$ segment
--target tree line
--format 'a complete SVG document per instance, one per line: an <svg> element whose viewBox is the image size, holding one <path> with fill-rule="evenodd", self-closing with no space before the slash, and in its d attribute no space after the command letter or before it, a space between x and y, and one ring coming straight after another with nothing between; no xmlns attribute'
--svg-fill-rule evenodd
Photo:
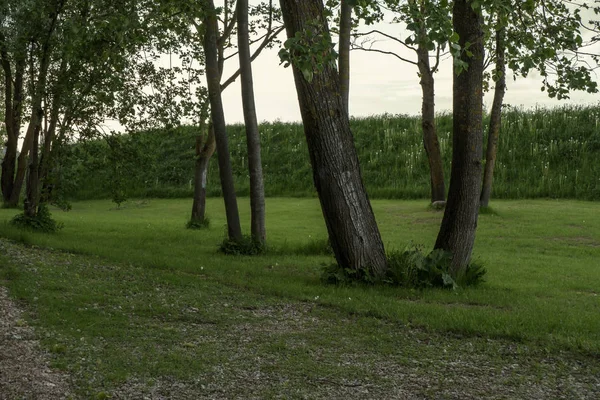
<svg viewBox="0 0 600 400"><path fill-rule="evenodd" d="M524 76L536 69L543 78L543 89L551 96L566 98L571 90L598 91L592 72L599 59L585 47L597 40L598 23L581 17L600 11L586 2L486 0L387 0L307 1L280 0L278 9L272 1L251 6L247 1L225 0L218 8L213 0L190 2L174 0L33 0L29 2L6 0L0 7L0 42L6 139L1 181L2 196L7 206L17 207L25 180L24 216L34 219L52 195L51 173L61 165L61 150L70 140L103 137L111 148L120 146L118 138L105 128L104 121L113 119L128 130L178 126L186 118L197 122L198 130L195 140L194 196L190 223L204 222L208 162L216 150L221 188L227 217L227 241L232 246L243 242L221 93L232 83L240 78L247 144L251 211L251 240L254 250L266 247L264 187L259 133L255 109L251 63L263 49L279 45L279 35L285 30L287 36L279 53L282 63L292 68L315 185L338 266L377 279L388 273L388 261L365 187L349 119L350 49L377 51L373 46L365 46L365 32L358 29L392 17L392 23L403 23L410 35L406 38L393 38L399 45L414 52L413 60L392 52L385 52L418 68L422 92L422 137L429 162L431 200L446 205L435 248L450 253L453 274L459 274L470 264L480 206L489 204L507 71ZM434 76L442 56L453 57L453 114L452 165L447 193L435 123ZM485 163L484 159L482 94L493 84L494 90ZM223 76L225 62L237 57L240 68L230 77ZM20 154L16 154L22 125L27 125ZM583 40L582 31L592 32L590 41ZM337 52L332 33L340 38ZM368 34L390 36L374 29Z"/></svg>

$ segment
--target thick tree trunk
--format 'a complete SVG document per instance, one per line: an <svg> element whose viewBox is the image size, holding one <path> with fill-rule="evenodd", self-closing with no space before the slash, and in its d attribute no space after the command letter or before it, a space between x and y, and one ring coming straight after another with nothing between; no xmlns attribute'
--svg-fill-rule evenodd
<svg viewBox="0 0 600 400"><path fill-rule="evenodd" d="M197 137L196 150L195 175L194 178L194 194L191 218L192 221L204 221L206 218L206 190L208 170L210 159L214 153L216 147L214 131L212 123L209 123L208 129L208 133L204 141L201 134Z"/></svg>
<svg viewBox="0 0 600 400"><path fill-rule="evenodd" d="M369 273L373 277L381 277L387 272L387 261L384 248L368 197L363 184L357 154L349 124L349 118L339 95L339 76L333 65L327 63L322 71L316 73L310 82L305 79L301 71L296 66L292 67L313 171L313 178L318 193L330 240L338 264L342 267ZM323 14L323 5L321 0L280 0L281 7L288 38L294 37L296 33L312 28L320 29L322 34L327 34L327 24Z"/></svg>
<svg viewBox="0 0 600 400"><path fill-rule="evenodd" d="M24 203L24 212L27 217L35 217L37 214L39 203L39 167L38 163L39 157L39 138L41 129L41 125L38 125L35 131L32 144L30 161L28 174L27 177L27 182L26 199Z"/></svg>
<svg viewBox="0 0 600 400"><path fill-rule="evenodd" d="M19 201L28 166L28 158L34 139L36 132L40 123L37 119L39 117L34 116L35 112L34 112L29 123L22 147L19 155L17 161L16 175L15 176L11 195L8 202L8 206L13 207L17 205Z"/></svg>
<svg viewBox="0 0 600 400"><path fill-rule="evenodd" d="M418 66L421 78L420 83L422 90L422 121L423 141L428 159L430 173L431 193L431 202L441 201L445 201L446 192L442 159L439 142L436 131L435 118L435 93L433 72L431 70L429 59L429 52L423 44L419 44L417 51L418 59Z"/></svg>
<svg viewBox="0 0 600 400"><path fill-rule="evenodd" d="M338 63L340 82L340 90L344 107L347 113L349 114L349 95L350 73L350 40L352 24L352 7L348 2L348 0L341 0L339 36L339 59Z"/></svg>
<svg viewBox="0 0 600 400"><path fill-rule="evenodd" d="M39 163L39 172L38 176L41 188L40 193L40 203L44 203L50 200L49 183L51 160L51 150L55 141L60 107L59 98L55 97L53 101L52 108L50 115L50 122L48 128L45 132L41 157Z"/></svg>
<svg viewBox="0 0 600 400"><path fill-rule="evenodd" d="M482 86L484 53L483 42L482 17L478 10L473 10L470 0L455 0L453 10L453 23L455 32L460 36L459 43L463 49L466 43L471 43L469 49L473 57L468 57L465 51L461 56L462 60L468 63L468 68L461 71L455 69L453 91L453 151L451 177L447 204L435 247L437 249L443 249L452 253L452 267L455 273L459 273L470 261L475 238L478 215L482 173L481 159L483 142L482 125Z"/></svg>
<svg viewBox="0 0 600 400"><path fill-rule="evenodd" d="M220 86L220 74L217 43L218 31L218 26L216 13L213 0L204 0L206 15L204 22L206 30L204 37L205 64L207 83L211 108L211 116L214 127L220 177L226 212L229 239L236 241L242 240L242 234L237 203L230 157Z"/></svg>
<svg viewBox="0 0 600 400"><path fill-rule="evenodd" d="M505 60L505 47L504 38L505 32L503 27L496 32L496 73L497 79L495 85L494 98L491 111L486 154L486 160L484 172L483 185L480 200L480 206L485 207L489 206L492 189L493 175L497 152L498 139L501 126L501 120L503 101L506 89L506 80L505 75L506 71Z"/></svg>
<svg viewBox="0 0 600 400"><path fill-rule="evenodd" d="M251 227L252 239L258 243L264 243L266 239L264 185L261 158L260 136L255 106L252 70L248 28L248 0L238 0L237 6L238 30L238 44L241 75L241 83L242 99L248 151L248 161L250 181Z"/></svg>
<svg viewBox="0 0 600 400"><path fill-rule="evenodd" d="M22 100L23 92L23 78L25 67L24 59L18 58L15 65L14 80L13 79L12 69L6 49L3 47L1 51L1 57L5 80L5 127L7 134L6 149L2 164L0 183L4 203L9 205L14 186L15 171L17 159L18 138L21 126Z"/></svg>

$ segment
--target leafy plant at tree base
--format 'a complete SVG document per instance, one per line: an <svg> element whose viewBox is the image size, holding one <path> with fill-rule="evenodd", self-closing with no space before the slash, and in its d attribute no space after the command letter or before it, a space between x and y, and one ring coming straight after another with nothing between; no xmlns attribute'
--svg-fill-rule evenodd
<svg viewBox="0 0 600 400"><path fill-rule="evenodd" d="M235 256L245 255L252 256L262 254L266 252L267 248L263 243L253 240L251 236L247 235L243 235L241 240L235 240L225 237L218 250L220 252L227 255L237 255Z"/></svg>
<svg viewBox="0 0 600 400"><path fill-rule="evenodd" d="M50 211L46 205L43 204L39 206L37 214L32 217L25 215L24 213L16 215L10 222L13 225L18 227L46 233L54 233L63 228L63 224L55 221L51 216Z"/></svg>
<svg viewBox="0 0 600 400"><path fill-rule="evenodd" d="M336 264L332 264L324 268L322 279L324 283L342 285L358 283L376 284L381 283L400 287L421 289L428 288L439 288L456 289L460 287L473 286L483 282L486 271L481 264L471 263L458 276L451 270L451 254L438 248L428 254L424 254L421 246L410 245L404 251L388 253L388 260L389 270L387 275L383 280L377 281L365 271L356 271L343 268Z"/></svg>
<svg viewBox="0 0 600 400"><path fill-rule="evenodd" d="M191 219L187 222L186 227L188 229L195 229L193 230L200 229L208 229L210 225L210 219L207 217L205 217L201 219Z"/></svg>

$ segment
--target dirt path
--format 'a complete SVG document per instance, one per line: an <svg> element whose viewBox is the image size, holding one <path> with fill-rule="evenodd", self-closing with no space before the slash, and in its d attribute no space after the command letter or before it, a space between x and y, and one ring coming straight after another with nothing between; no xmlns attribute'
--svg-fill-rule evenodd
<svg viewBox="0 0 600 400"><path fill-rule="evenodd" d="M0 400L15 400L19 399L44 400L64 399L69 398L71 391L68 382L68 377L49 368L47 355L41 349L32 328L27 326L22 316L22 312L8 296L7 288L0 286Z"/></svg>

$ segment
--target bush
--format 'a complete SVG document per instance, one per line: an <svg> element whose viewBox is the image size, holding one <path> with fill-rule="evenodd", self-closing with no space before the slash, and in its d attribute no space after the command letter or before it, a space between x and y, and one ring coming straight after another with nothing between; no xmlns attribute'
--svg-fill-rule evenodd
<svg viewBox="0 0 600 400"><path fill-rule="evenodd" d="M50 210L48 208L45 204L41 204L38 209L36 216L32 217L25 215L24 213L16 215L10 222L13 225L18 227L46 233L53 233L58 231L63 228L63 224L55 221L51 216Z"/></svg>
<svg viewBox="0 0 600 400"><path fill-rule="evenodd" d="M324 268L322 279L325 283L334 284L351 284L359 282L370 284L381 283L395 286L420 289L437 287L441 288L456 289L460 287L472 286L483 282L486 271L483 266L475 263L468 265L464 271L457 275L451 270L451 253L438 249L434 250L428 254L424 254L421 246L410 245L403 251L389 253L388 258L389 269L384 279L376 279L366 270L357 270L342 268L336 264L332 264Z"/></svg>
<svg viewBox="0 0 600 400"><path fill-rule="evenodd" d="M210 225L210 220L207 216L202 219L191 219L187 222L186 227L188 229L198 230L199 229L208 229Z"/></svg>
<svg viewBox="0 0 600 400"><path fill-rule="evenodd" d="M244 235L241 240L233 240L227 237L223 241L219 247L218 251L224 254L229 255L257 255L265 253L267 249L265 244L257 241L253 240L253 238L247 235Z"/></svg>

